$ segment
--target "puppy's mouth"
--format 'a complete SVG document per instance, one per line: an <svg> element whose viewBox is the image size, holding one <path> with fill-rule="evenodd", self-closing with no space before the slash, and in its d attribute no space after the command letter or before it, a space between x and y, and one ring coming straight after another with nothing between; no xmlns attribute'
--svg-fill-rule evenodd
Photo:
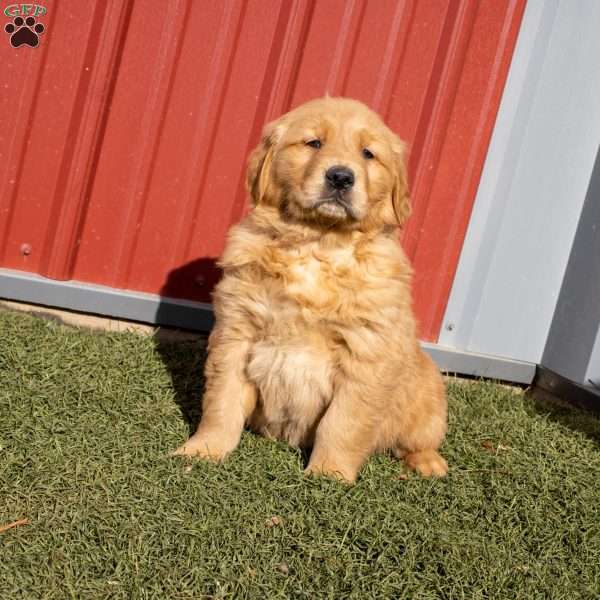
<svg viewBox="0 0 600 600"><path fill-rule="evenodd" d="M358 220L358 216L351 202L344 191L334 190L328 196L322 197L314 204L312 208L322 214L337 218L345 216L353 220Z"/></svg>

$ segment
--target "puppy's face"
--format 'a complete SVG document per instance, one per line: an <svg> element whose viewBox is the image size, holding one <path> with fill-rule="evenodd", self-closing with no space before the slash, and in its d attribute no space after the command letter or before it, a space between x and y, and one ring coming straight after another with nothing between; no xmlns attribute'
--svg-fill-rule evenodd
<svg viewBox="0 0 600 600"><path fill-rule="evenodd" d="M384 124L379 117L364 105L356 101L342 98L322 98L302 105L265 127L262 140L251 156L248 170L247 183L255 204L266 204L278 207L286 216L298 221L309 222L329 228L363 229L403 223L410 211L404 163L404 144Z"/></svg>

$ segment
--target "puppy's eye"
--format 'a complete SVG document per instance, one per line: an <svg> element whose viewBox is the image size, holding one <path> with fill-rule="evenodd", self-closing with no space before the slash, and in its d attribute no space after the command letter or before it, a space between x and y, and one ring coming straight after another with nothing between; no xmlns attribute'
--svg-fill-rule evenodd
<svg viewBox="0 0 600 600"><path fill-rule="evenodd" d="M366 159L371 159L375 158L374 154L368 149L366 148L365 147L362 151L363 157Z"/></svg>
<svg viewBox="0 0 600 600"><path fill-rule="evenodd" d="M317 149L321 148L322 144L320 140L318 139L314 139L306 142L306 145Z"/></svg>

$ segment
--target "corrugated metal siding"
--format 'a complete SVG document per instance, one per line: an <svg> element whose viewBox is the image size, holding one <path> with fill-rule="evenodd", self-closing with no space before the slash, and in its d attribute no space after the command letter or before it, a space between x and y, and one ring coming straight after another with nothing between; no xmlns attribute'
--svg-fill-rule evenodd
<svg viewBox="0 0 600 600"><path fill-rule="evenodd" d="M416 267L415 300L424 339L436 340L462 243L523 10L525 0L382 0L374 1L342 0L226 1L172 0L168 2L114 0L82 3L47 2L46 32L38 49L2 47L0 153L1 185L0 266L37 273L56 279L69 279L205 301L218 275L212 260L221 253L226 229L247 210L243 181L245 160L265 122L301 102L324 93L357 97L374 107L411 146L410 168L415 212L404 234L404 244Z"/></svg>

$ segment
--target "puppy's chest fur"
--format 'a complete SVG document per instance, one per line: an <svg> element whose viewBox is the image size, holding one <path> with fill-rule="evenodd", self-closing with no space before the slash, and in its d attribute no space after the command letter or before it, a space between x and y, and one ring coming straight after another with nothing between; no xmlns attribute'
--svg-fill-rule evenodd
<svg viewBox="0 0 600 600"><path fill-rule="evenodd" d="M254 259L239 272L241 286L237 286L236 301L252 314L256 329L245 372L259 391L259 407L251 420L251 426L265 435L283 439L294 445L311 445L315 428L332 398L340 361L340 353L350 353L368 358L378 340L378 319L382 318L382 306L393 310L400 300L399 265L374 263L368 252L359 253L353 244L324 244L317 241L293 245L274 242L264 244L260 247L246 246L245 250Z"/></svg>
<svg viewBox="0 0 600 600"><path fill-rule="evenodd" d="M268 301L273 320L268 323L251 350L247 370L248 375L260 390L260 407L251 424L265 435L283 439L295 446L310 446L317 423L332 398L334 376L336 368L336 337L330 321L339 317L345 303L351 302L352 287L348 279L352 270L357 270L352 248L340 248L324 251L314 243L296 248L271 248L269 264L272 270L268 275L270 294Z"/></svg>
<svg viewBox="0 0 600 600"><path fill-rule="evenodd" d="M282 293L286 299L292 300L300 307L308 310L323 318L329 315L334 317L343 303L351 301L356 291L364 281L352 248L348 247L325 249L319 248L317 244L310 244L305 247L283 250L275 249L276 261L276 274L280 279L282 286Z"/></svg>

